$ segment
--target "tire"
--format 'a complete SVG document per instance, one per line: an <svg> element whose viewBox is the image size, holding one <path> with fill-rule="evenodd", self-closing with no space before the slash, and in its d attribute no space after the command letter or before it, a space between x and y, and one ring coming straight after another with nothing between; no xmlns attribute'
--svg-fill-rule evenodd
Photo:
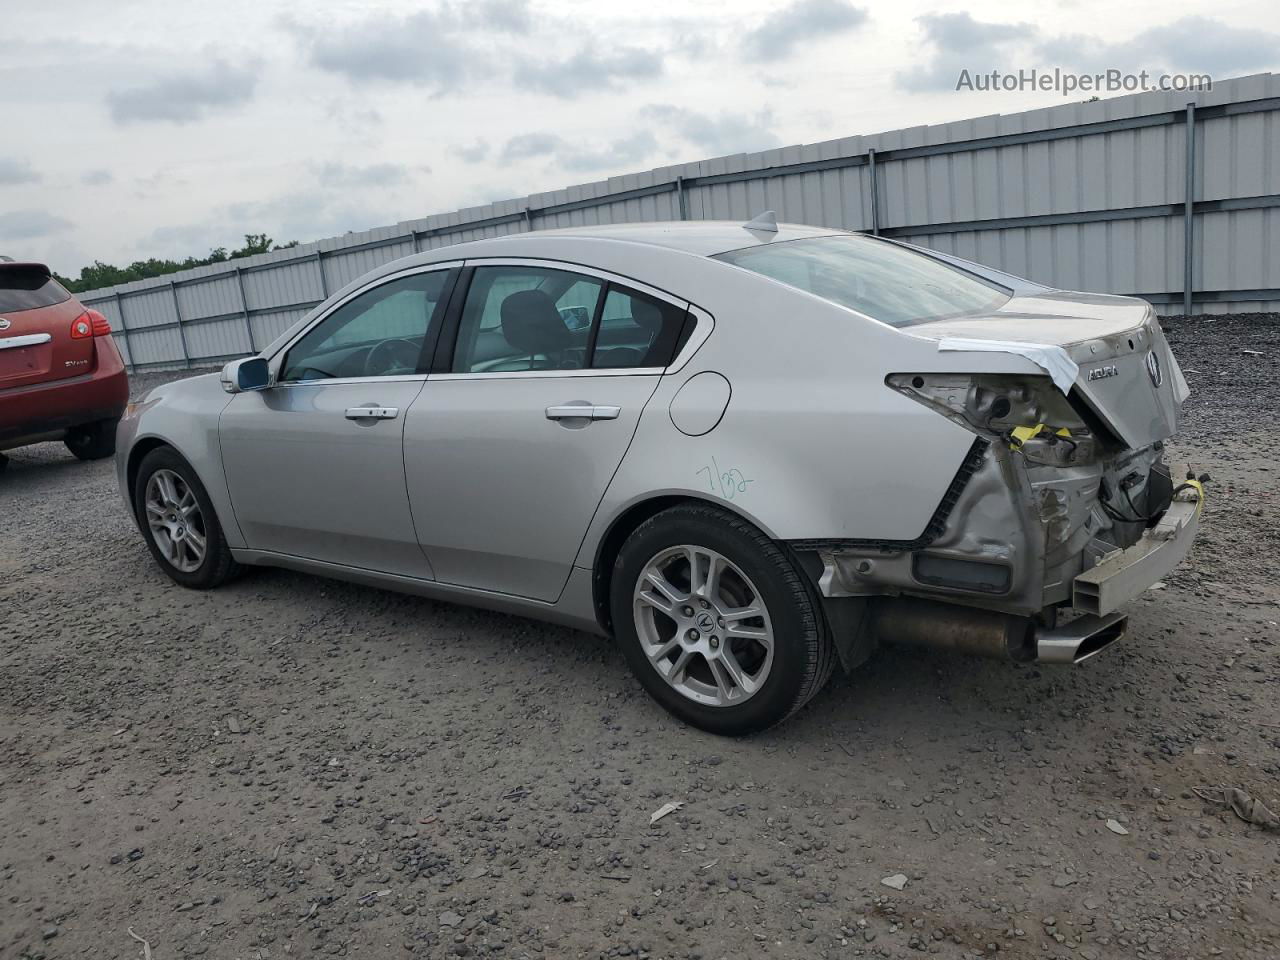
<svg viewBox="0 0 1280 960"><path fill-rule="evenodd" d="M825 685L833 670L836 654L816 589L781 546L738 516L706 504L683 504L663 511L641 524L627 539L614 562L609 601L616 639L640 684L668 711L686 723L716 734L742 737L778 724L800 710ZM691 593L689 547L693 548L703 580L714 562L719 586ZM666 590L646 575L657 570ZM762 609L763 616L744 617L745 610ZM670 614L659 608L669 604Z"/></svg>
<svg viewBox="0 0 1280 960"><path fill-rule="evenodd" d="M208 494L192 467L171 447L159 447L146 455L140 464L133 490L133 502L138 525L156 562L169 577L182 586L195 589L210 589L220 585L238 574L241 568L232 557ZM166 488L172 492L166 501L174 507L160 516L153 517L164 530L163 534L149 521L148 497L163 497ZM200 537L205 547L197 557ZM154 479L157 488L150 489ZM195 509L189 510L193 500Z"/></svg>
<svg viewBox="0 0 1280 960"><path fill-rule="evenodd" d="M103 459L114 455L117 419L110 419L83 425L69 430L64 440L64 444L72 454L82 461Z"/></svg>

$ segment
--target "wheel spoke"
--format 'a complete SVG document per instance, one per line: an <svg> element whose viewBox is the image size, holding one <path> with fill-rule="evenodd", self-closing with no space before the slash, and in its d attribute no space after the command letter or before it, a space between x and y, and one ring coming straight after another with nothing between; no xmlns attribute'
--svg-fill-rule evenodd
<svg viewBox="0 0 1280 960"><path fill-rule="evenodd" d="M206 542L205 537L193 529L189 528L184 539L190 548L194 559L197 563L202 560L205 552Z"/></svg>
<svg viewBox="0 0 1280 960"><path fill-rule="evenodd" d="M746 619L761 616L764 611L759 605L754 604L746 607L734 608L721 610L720 616L728 623L734 623Z"/></svg>
<svg viewBox="0 0 1280 960"><path fill-rule="evenodd" d="M165 513L163 506L149 499L146 501L145 506L147 512L150 517L163 517Z"/></svg>
<svg viewBox="0 0 1280 960"><path fill-rule="evenodd" d="M175 506L179 500L174 481L174 475L168 471L160 471L155 474L155 481L165 504L169 506Z"/></svg>
<svg viewBox="0 0 1280 960"><path fill-rule="evenodd" d="M735 684L734 679L723 660L719 657L713 657L708 662L719 693L720 700L726 702L733 699Z"/></svg>
<svg viewBox="0 0 1280 960"><path fill-rule="evenodd" d="M657 664L666 659L672 652L680 646L679 638L673 638L663 644L653 652L646 651L650 660Z"/></svg>
<svg viewBox="0 0 1280 960"><path fill-rule="evenodd" d="M680 603L687 599L687 596L674 587L661 572L650 568L645 575L648 582L664 597L673 605Z"/></svg>
<svg viewBox="0 0 1280 960"><path fill-rule="evenodd" d="M732 650L726 645L721 651L715 662L719 670L724 672L729 680L745 695L749 695L755 691L756 687L755 681L744 672Z"/></svg>
<svg viewBox="0 0 1280 960"><path fill-rule="evenodd" d="M178 509L184 518L190 518L192 514L198 512L198 504L192 490L188 487L178 504Z"/></svg>
<svg viewBox="0 0 1280 960"><path fill-rule="evenodd" d="M672 685L683 683L686 678L686 673L688 665L694 655L693 651L683 648L680 654L666 672L666 678Z"/></svg>
<svg viewBox="0 0 1280 960"><path fill-rule="evenodd" d="M668 616L673 615L676 604L663 593L654 591L658 589L655 585L654 590L643 590L637 594L637 600L652 607Z"/></svg>
<svg viewBox="0 0 1280 960"><path fill-rule="evenodd" d="M727 635L737 638L749 639L758 642L767 647L772 647L772 636L770 631L767 627L745 626L739 622L726 624L725 631Z"/></svg>

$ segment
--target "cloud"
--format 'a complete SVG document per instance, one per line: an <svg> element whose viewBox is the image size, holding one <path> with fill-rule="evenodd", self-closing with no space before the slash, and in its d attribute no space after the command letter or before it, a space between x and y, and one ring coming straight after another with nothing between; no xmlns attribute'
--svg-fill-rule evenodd
<svg viewBox="0 0 1280 960"><path fill-rule="evenodd" d="M228 223L227 229L237 236L246 232L265 231L279 242L298 240L304 242L393 223L404 217L405 212L350 199L343 192L321 189L314 191L297 191L263 201L244 201L231 204L214 214Z"/></svg>
<svg viewBox="0 0 1280 960"><path fill-rule="evenodd" d="M1050 38L1038 47L1039 56L1055 65L1090 70L1121 69L1133 74L1143 69L1201 71L1217 75L1236 74L1280 65L1280 35L1256 29L1243 29L1206 17L1188 16L1166 25L1146 30L1123 42L1107 43L1096 37L1077 34Z"/></svg>
<svg viewBox="0 0 1280 960"><path fill-rule="evenodd" d="M323 186L334 188L390 187L403 183L408 179L408 170L404 165L391 163L382 163L363 166L355 166L337 162L327 162L316 168L316 174L319 181Z"/></svg>
<svg viewBox="0 0 1280 960"><path fill-rule="evenodd" d="M895 83L901 89L912 92L954 90L962 70L979 73L1010 66L1011 58L1006 50L1009 45L1026 41L1035 35L1035 27L1026 23L1007 24L976 21L967 13L929 14L916 18L925 35L926 43L932 47L931 60L925 65L895 74Z"/></svg>
<svg viewBox="0 0 1280 960"><path fill-rule="evenodd" d="M620 89L626 82L651 79L661 76L664 70L664 59L661 53L632 46L609 46L604 54L584 48L566 59L526 60L516 65L514 79L518 87L550 94L565 99L573 99L583 94Z"/></svg>
<svg viewBox="0 0 1280 960"><path fill-rule="evenodd" d="M666 125L669 130L687 142L714 156L762 150L779 145L780 140L772 130L772 114L766 110L754 115L724 113L714 116L667 104L654 104L643 108L642 115Z"/></svg>
<svg viewBox="0 0 1280 960"><path fill-rule="evenodd" d="M0 186L4 186L38 182L41 178L41 174L32 167L28 161L9 158L0 157Z"/></svg>
<svg viewBox="0 0 1280 960"><path fill-rule="evenodd" d="M615 169L640 163L658 149L657 140L651 132L643 130L603 146L593 146L571 143L556 134L544 132L528 133L511 138L503 147L497 161L503 165L540 157L552 157L557 165L568 171L579 172Z"/></svg>
<svg viewBox="0 0 1280 960"><path fill-rule="evenodd" d="M398 18L379 13L337 29L288 18L279 21L304 49L312 66L343 76L353 84L376 82L404 83L428 89L437 94L456 88L472 75L483 75L490 70L495 36L523 34L530 29L531 19L526 0L472 0L462 3L447 3L436 9L423 10Z"/></svg>
<svg viewBox="0 0 1280 960"><path fill-rule="evenodd" d="M114 175L108 170L99 168L86 171L81 175L81 183L88 186L100 186L110 184L114 182Z"/></svg>
<svg viewBox="0 0 1280 960"><path fill-rule="evenodd" d="M295 240L306 242L395 222L404 213L350 200L342 192L321 188L313 191L298 191L263 200L246 200L212 209L196 223L166 225L155 228L140 241L137 248L143 255L180 258L192 254L201 254L215 247L238 247L247 233L264 232L279 243Z"/></svg>
<svg viewBox="0 0 1280 960"><path fill-rule="evenodd" d="M33 240L50 236L70 229L74 226L69 220L42 210L27 209L0 213L0 240L13 241ZM18 256L12 251L6 251L9 255Z"/></svg>
<svg viewBox="0 0 1280 960"><path fill-rule="evenodd" d="M756 27L742 37L741 46L743 54L751 60L772 61L790 56L800 44L829 37L835 34L850 31L863 25L868 19L866 11L844 0L797 0L789 6L770 14Z"/></svg>
<svg viewBox="0 0 1280 960"><path fill-rule="evenodd" d="M467 163L472 164L483 162L489 156L490 146L486 140L479 138L470 145L455 145L449 148L449 152Z"/></svg>
<svg viewBox="0 0 1280 960"><path fill-rule="evenodd" d="M255 62L236 66L218 58L206 67L180 74L174 74L141 86L108 91L107 102L114 122L121 125L142 122L167 122L180 125L200 121L210 113L243 105L252 100L262 67Z"/></svg>

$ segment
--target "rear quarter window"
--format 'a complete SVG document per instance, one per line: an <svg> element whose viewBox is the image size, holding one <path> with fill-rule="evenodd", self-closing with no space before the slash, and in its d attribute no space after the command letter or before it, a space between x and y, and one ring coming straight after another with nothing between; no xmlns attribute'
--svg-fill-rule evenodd
<svg viewBox="0 0 1280 960"><path fill-rule="evenodd" d="M0 264L0 313L11 313L54 305L70 299L71 294L44 269L20 265Z"/></svg>

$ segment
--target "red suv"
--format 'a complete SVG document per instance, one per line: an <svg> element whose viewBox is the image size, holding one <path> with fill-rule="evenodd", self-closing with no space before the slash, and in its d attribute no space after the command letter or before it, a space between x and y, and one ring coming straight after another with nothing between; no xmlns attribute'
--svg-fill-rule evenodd
<svg viewBox="0 0 1280 960"><path fill-rule="evenodd" d="M83 460L105 458L114 454L116 426L128 401L128 381L122 358L110 335L110 324L99 312L84 307L52 277L48 266L0 258L0 451L32 443L62 439L73 454ZM8 461L0 452L0 470Z"/></svg>

